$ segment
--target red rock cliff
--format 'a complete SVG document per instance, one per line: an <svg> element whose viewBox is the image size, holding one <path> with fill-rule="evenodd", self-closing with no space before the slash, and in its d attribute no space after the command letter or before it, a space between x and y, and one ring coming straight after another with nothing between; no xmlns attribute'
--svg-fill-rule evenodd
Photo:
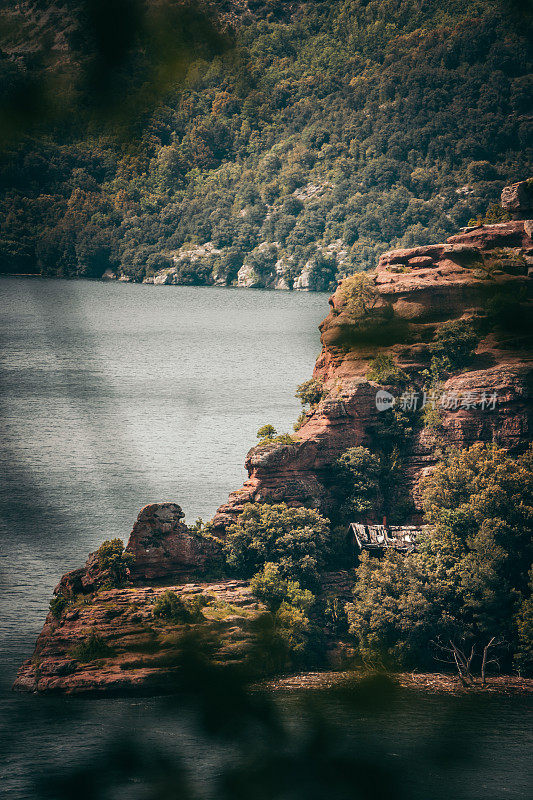
<svg viewBox="0 0 533 800"><path fill-rule="evenodd" d="M295 435L296 443L253 447L248 453L245 463L249 476L242 489L231 494L227 503L219 508L213 522L221 532L238 514L245 502L275 501L317 506L327 513L332 501L327 486L327 473L333 462L349 447L370 444L378 419L375 397L380 386L366 378L370 362L380 352L391 355L419 393L425 381L421 373L429 367L432 357L428 346L438 326L446 321L464 319L487 320L489 309L503 297L514 298L518 315L531 314L529 269L533 266L532 221L515 220L508 222L467 228L444 243L384 253L375 272L368 274L375 300L370 315L376 324L373 344L363 335L354 321L345 289L351 278L342 280L330 301L331 311L321 325L322 351L315 366L314 377L324 382L326 396ZM441 388L452 399L449 408L443 407L438 437L428 428L416 427L406 449L404 476L416 504L418 479L435 463L437 447L443 444L466 447L478 441L495 442L512 450L522 449L531 438L530 402L531 364L530 345L525 331L507 333L487 323L469 368L451 375Z"/></svg>

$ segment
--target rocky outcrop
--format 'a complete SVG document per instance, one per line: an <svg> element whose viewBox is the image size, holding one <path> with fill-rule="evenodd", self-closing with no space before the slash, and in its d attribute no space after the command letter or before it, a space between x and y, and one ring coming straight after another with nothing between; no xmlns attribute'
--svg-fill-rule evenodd
<svg viewBox="0 0 533 800"><path fill-rule="evenodd" d="M217 541L192 533L182 521L184 515L180 506L175 503L167 502L147 506L141 510L131 532L126 550L135 557L131 569L132 579L137 582L178 576L187 577L203 574L207 568L213 566L220 554L220 546Z"/></svg>
<svg viewBox="0 0 533 800"><path fill-rule="evenodd" d="M262 658L256 658L256 624L268 609L253 595L248 581L222 580L209 582L168 583L164 586L136 586L99 591L89 595L72 597L56 618L50 611L37 641L33 655L20 666L13 688L18 691L68 695L72 694L119 695L172 693L179 689L179 665L187 643L197 638L209 643L211 655L216 662L227 665L245 665L254 672L262 676ZM324 573L321 578L322 597L351 600L354 576L353 570ZM158 615L157 604L163 594L171 591L185 604L194 602L200 613L188 621ZM337 641L326 630L326 648L336 647Z"/></svg>
<svg viewBox="0 0 533 800"><path fill-rule="evenodd" d="M21 665L13 688L20 691L65 694L132 694L165 693L176 691L178 684L178 668L185 641L184 636L193 633L211 638L214 643L213 655L217 662L239 664L247 657L253 644L252 623L264 612L264 608L252 594L248 585L241 581L225 581L220 583L172 585L163 588L141 587L101 591L89 598L72 600L58 618L49 613L32 657ZM185 624L170 618L159 617L154 614L154 605L163 592L174 591L184 602L202 595L201 616L192 623Z"/></svg>
<svg viewBox="0 0 533 800"><path fill-rule="evenodd" d="M533 242L527 221L515 220L508 222L474 227L449 238L445 243L388 252L381 257L376 271L368 274L374 298L364 331L353 315L345 290L351 279L342 280L330 300L331 312L320 326L322 347L313 376L324 383L325 396L297 433L295 443L253 447L245 458L248 477L242 489L231 494L228 501L218 509L214 522L220 532L237 517L245 502L281 501L318 507L327 513L334 500L328 480L333 462L348 448L357 445L371 446L380 420L375 395L382 386L365 378L371 361L379 352L388 353L408 376L418 404L423 402L424 371L430 366L431 355L429 345L438 326L447 321L463 319L486 320L470 369L453 373L442 386L441 422L436 431L416 425L404 449L404 476L416 505L420 479L435 463L438 449L444 444L466 447L478 441L495 442L515 452L525 446L531 437L531 357L525 331L506 333L490 324L488 310L504 298L521 298L520 315L531 313L529 268L533 255ZM386 386L400 403L399 387Z"/></svg>
<svg viewBox="0 0 533 800"><path fill-rule="evenodd" d="M516 219L530 219L533 215L533 180L529 179L504 187L501 197L501 202L502 208L508 212Z"/></svg>
<svg viewBox="0 0 533 800"><path fill-rule="evenodd" d="M249 476L243 487L230 495L228 502L219 508L213 520L216 529L222 529L235 520L246 502L285 502L291 505L306 505L328 511L327 475L333 461L350 446L370 443L366 421L376 415L375 396L377 387L364 380L355 379L346 384L333 398L324 400L297 435L298 439L292 444L259 445L251 449L246 457L245 464Z"/></svg>
<svg viewBox="0 0 533 800"><path fill-rule="evenodd" d="M128 569L128 578L134 585L157 579L171 578L184 581L194 576L198 577L215 565L220 556L220 545L216 539L204 537L190 531L182 521L184 516L180 505L170 502L147 505L140 512L131 532L126 549L135 559ZM69 598L81 594L90 594L106 583L106 574L100 569L97 553L91 553L85 565L64 575L53 593Z"/></svg>
<svg viewBox="0 0 533 800"><path fill-rule="evenodd" d="M212 523L217 536L204 536L186 527L180 506L169 501L144 507L137 518L125 550L135 558L129 566L125 588L108 590L97 554L91 554L85 566L64 576L55 591L66 599L65 606L49 614L33 655L20 669L15 685L18 690L69 693L89 692L106 693L173 691L185 625L154 615L153 605L164 590L149 584L163 584L184 599L203 594L201 617L192 624L216 640L216 658L222 662L242 661L251 650L253 621L264 612L245 582L198 583L219 563L222 536L247 502L279 502L316 507L328 514L336 502L331 466L345 450L357 444L374 448L383 418L375 394L385 391L408 410L427 399L423 392L434 334L445 321L471 320L480 335L469 369L455 370L440 386L438 425L427 427L417 421L406 429L402 448L403 481L415 504L411 522L419 522L419 481L435 464L442 446L467 447L476 442L494 442L516 453L524 449L531 438L531 347L526 323L531 313L530 289L533 248L531 220L513 221L472 227L440 244L393 251L381 256L377 269L365 279L364 311L352 300L357 277L343 279L330 299L330 312L320 326L323 349L315 365L314 376L324 387L322 398L290 442L264 443L252 448L245 459L249 479L218 510ZM405 377L404 385L380 384L367 378L370 362L379 354L390 355ZM348 597L354 577L346 572L322 575L324 596Z"/></svg>

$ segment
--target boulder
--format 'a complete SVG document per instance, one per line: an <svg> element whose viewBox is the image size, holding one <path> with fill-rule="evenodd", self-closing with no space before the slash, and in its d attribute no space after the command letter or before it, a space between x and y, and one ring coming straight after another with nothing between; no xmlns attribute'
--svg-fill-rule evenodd
<svg viewBox="0 0 533 800"><path fill-rule="evenodd" d="M220 550L220 543L191 532L183 522L184 515L180 506L172 501L148 505L141 510L131 532L126 550L136 558L131 568L132 579L136 582L171 576L188 576L202 573L207 566L216 563Z"/></svg>
<svg viewBox="0 0 533 800"><path fill-rule="evenodd" d="M533 179L530 179L517 182L506 187L502 190L501 199L501 205L503 209L507 211L516 219L522 219L531 216L531 211L533 211Z"/></svg>
<svg viewBox="0 0 533 800"><path fill-rule="evenodd" d="M117 279L117 275L116 274L112 269L108 268L103 274L101 279L104 281L116 280Z"/></svg>
<svg viewBox="0 0 533 800"><path fill-rule="evenodd" d="M127 570L127 582L138 584L151 579L172 576L178 579L202 574L206 567L215 565L220 557L220 543L214 538L206 538L189 530L187 526L182 522L184 515L180 506L172 501L148 505L141 510L131 532L126 550L134 556L134 562ZM64 575L54 590L54 594L60 594L67 598L71 598L81 594L91 594L105 585L110 576L100 569L97 552L90 554L84 566Z"/></svg>
<svg viewBox="0 0 533 800"><path fill-rule="evenodd" d="M238 271L237 280L238 286L244 288L260 288L264 285L259 275L251 265L244 264Z"/></svg>
<svg viewBox="0 0 533 800"><path fill-rule="evenodd" d="M177 274L177 268L172 268L157 273L153 278L153 285L170 285L175 281Z"/></svg>

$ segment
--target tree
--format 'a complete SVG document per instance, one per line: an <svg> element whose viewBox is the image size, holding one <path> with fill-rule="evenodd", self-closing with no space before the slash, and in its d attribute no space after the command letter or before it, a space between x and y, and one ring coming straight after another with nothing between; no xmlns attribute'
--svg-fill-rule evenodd
<svg viewBox="0 0 533 800"><path fill-rule="evenodd" d="M365 273L357 273L342 282L338 291L339 299L345 311L357 320L366 317L377 302L377 294L372 280Z"/></svg>
<svg viewBox="0 0 533 800"><path fill-rule="evenodd" d="M259 428L256 435L258 439L270 439L276 436L277 432L275 428L270 424L266 424Z"/></svg>
<svg viewBox="0 0 533 800"><path fill-rule="evenodd" d="M526 674L533 674L533 563L529 572L530 579L529 584L529 594L525 596L518 609L515 620L516 624L518 644L515 658L515 662L518 669Z"/></svg>
<svg viewBox="0 0 533 800"><path fill-rule="evenodd" d="M438 359L446 358L454 371L468 364L472 357L479 340L479 336L476 332L472 322L467 320L453 320L444 323L438 327L429 348L432 355Z"/></svg>
<svg viewBox="0 0 533 800"><path fill-rule="evenodd" d="M116 539L104 541L97 551L97 557L99 568L104 575L104 585L108 584L113 587L120 587L126 582L129 576L129 569L135 559L134 555L125 550L124 545L122 540Z"/></svg>
<svg viewBox="0 0 533 800"><path fill-rule="evenodd" d="M303 406L308 405L312 407L316 406L321 399L324 391L323 382L313 378L311 378L298 386L295 395L296 398L300 400Z"/></svg>
<svg viewBox="0 0 533 800"><path fill-rule="evenodd" d="M267 562L260 571L253 576L250 582L254 595L266 603L272 611L277 611L283 602L299 609L307 614L315 601L315 597L309 590L301 589L299 581L289 580L282 577L280 566L272 562Z"/></svg>
<svg viewBox="0 0 533 800"><path fill-rule="evenodd" d="M68 601L63 595L59 594L51 599L49 602L49 607L52 614L54 618L59 619L61 616L64 610L68 605Z"/></svg>
<svg viewBox="0 0 533 800"><path fill-rule="evenodd" d="M414 560L395 552L389 552L380 560L371 556L365 551L361 555L353 591L354 602L346 606L349 632L354 639L361 659L364 663L375 668L394 669L417 666L426 666L432 661L429 649L432 627L429 621L430 603L422 591L422 578L418 576Z"/></svg>
<svg viewBox="0 0 533 800"><path fill-rule="evenodd" d="M392 356L385 353L379 353L370 363L366 376L368 380L377 382L384 385L389 384L398 384L403 385L408 379L408 375L397 366Z"/></svg>
<svg viewBox="0 0 533 800"><path fill-rule="evenodd" d="M250 581L254 594L268 606L271 616L268 620L264 620L257 631L259 635L259 644L266 645L265 636L270 640L266 648L270 655L272 669L281 669L302 665L312 658L312 649L319 639L318 630L309 620L309 613L315 602L315 596L307 589L302 589L299 582L284 578L279 564L267 562L259 572Z"/></svg>
<svg viewBox="0 0 533 800"><path fill-rule="evenodd" d="M206 598L200 594L187 597L179 596L172 590L167 590L162 593L154 604L153 609L153 613L154 617L171 619L176 622L203 622L205 618L200 610L206 605Z"/></svg>
<svg viewBox="0 0 533 800"><path fill-rule="evenodd" d="M224 549L228 564L236 574L244 578L250 578L269 561L278 564L280 576L284 579L298 580L304 588L312 588L317 585L319 571L324 566L329 547L329 521L313 509L301 507L293 508L286 504L246 503L238 521L228 528Z"/></svg>
<svg viewBox="0 0 533 800"><path fill-rule="evenodd" d="M380 503L380 486L379 479L381 471L380 457L361 446L357 446L348 449L337 461L335 470L334 483L341 503L340 512L341 518L346 521L354 521L364 519L375 510Z"/></svg>
<svg viewBox="0 0 533 800"><path fill-rule="evenodd" d="M528 669L528 650L531 633L530 622L528 575L532 559L533 493L533 451L513 458L502 449L476 444L467 450L450 452L424 482L422 495L426 519L431 526L418 545L418 551L406 557L390 551L380 560L363 555L357 569L353 604L348 607L349 629L355 638L362 658L378 661L389 666L429 667L432 656L460 663L457 668L465 681L474 667L484 670L494 657L496 645L506 644L505 659L509 668L514 651Z"/></svg>

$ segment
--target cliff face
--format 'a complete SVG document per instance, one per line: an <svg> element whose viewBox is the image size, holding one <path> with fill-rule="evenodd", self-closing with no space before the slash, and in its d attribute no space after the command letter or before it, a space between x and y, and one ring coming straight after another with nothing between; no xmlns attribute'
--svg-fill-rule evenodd
<svg viewBox="0 0 533 800"><path fill-rule="evenodd" d="M330 300L331 311L321 325L322 352L315 366L314 377L324 383L324 397L296 435L294 444L252 447L245 460L249 476L242 489L231 494L227 503L219 508L213 522L221 530L238 515L244 502L270 501L319 506L326 514L333 503L327 477L330 466L347 448L357 445L372 446L381 413L376 406L376 392L383 387L366 378L370 363L380 352L389 355L408 376L414 396L401 398L398 387L386 386L403 407L423 402L424 372L431 364L430 344L439 325L452 320L476 320L482 332L469 368L454 372L440 387L443 405L439 406L441 418L437 430L416 426L404 446L404 478L417 508L419 480L435 462L438 449L444 444L467 447L476 442L495 442L515 452L525 446L531 435L530 405L531 359L526 327L514 324L507 330L494 322L494 309L507 302L524 321L531 310L529 270L533 267L532 221L515 220L465 229L441 244L384 253L375 272L369 274L373 301L365 331L355 319L346 294L351 278L343 280Z"/></svg>

